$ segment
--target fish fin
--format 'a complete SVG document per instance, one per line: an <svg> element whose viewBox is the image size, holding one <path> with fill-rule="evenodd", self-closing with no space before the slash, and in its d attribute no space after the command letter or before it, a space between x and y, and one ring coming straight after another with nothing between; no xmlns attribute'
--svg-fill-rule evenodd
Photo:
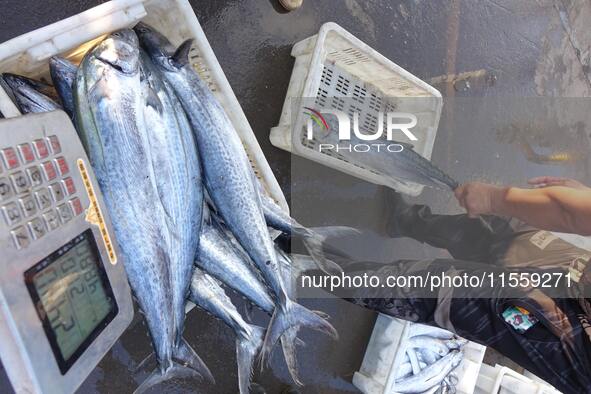
<svg viewBox="0 0 591 394"><path fill-rule="evenodd" d="M189 63L188 55L194 40L192 39L187 39L179 46L175 52L171 57L171 61L176 65L180 67L185 65Z"/></svg>
<svg viewBox="0 0 591 394"><path fill-rule="evenodd" d="M253 318L253 311L254 307L250 302L246 302L245 301L243 311L244 309L244 316L247 321L252 322Z"/></svg>
<svg viewBox="0 0 591 394"><path fill-rule="evenodd" d="M295 226L293 232L297 235L301 235L303 243L311 257L313 258L316 263L318 268L329 275L340 275L343 271L341 267L333 261L327 258L324 252L325 242L328 238L335 237L341 237L345 236L358 235L360 232L354 228L342 226L330 226L326 227L319 227L307 229L304 233L300 233Z"/></svg>
<svg viewBox="0 0 591 394"><path fill-rule="evenodd" d="M151 388L157 385L174 378L183 378L192 377L199 379L202 377L199 373L188 367L178 364L173 364L169 369L162 373L159 369L154 370L146 380L145 380L135 389L134 394L140 394L145 392Z"/></svg>
<svg viewBox="0 0 591 394"><path fill-rule="evenodd" d="M164 109L163 110L163 105L160 99L154 90L150 88L146 88L143 93L144 93L145 98L146 106L153 108L157 113L162 113Z"/></svg>
<svg viewBox="0 0 591 394"><path fill-rule="evenodd" d="M215 383L215 380L209 369L202 359L198 355L192 347L188 344L184 338L181 338L180 343L173 349L173 359L182 365L189 368L197 373L208 382Z"/></svg>
<svg viewBox="0 0 591 394"><path fill-rule="evenodd" d="M288 299L284 303L276 307L268 327L261 353L261 365L265 365L276 343L286 330L295 327L308 327L326 334L338 340L338 334L335 328L328 322L313 312L298 304Z"/></svg>
<svg viewBox="0 0 591 394"><path fill-rule="evenodd" d="M239 389L240 394L248 394L253 371L253 365L262 346L265 333L263 328L256 326L251 326L252 330L252 334L247 336L239 336L236 340L236 353L238 369Z"/></svg>
<svg viewBox="0 0 591 394"><path fill-rule="evenodd" d="M287 330L280 339L285 361L290 375L294 383L298 386L304 386L299 377L299 373L297 363L296 349L296 345L302 342L297 337L298 327L292 327Z"/></svg>
<svg viewBox="0 0 591 394"><path fill-rule="evenodd" d="M136 373L139 371L155 357L155 352L151 352L150 354L146 356L143 360L134 367L133 372Z"/></svg>

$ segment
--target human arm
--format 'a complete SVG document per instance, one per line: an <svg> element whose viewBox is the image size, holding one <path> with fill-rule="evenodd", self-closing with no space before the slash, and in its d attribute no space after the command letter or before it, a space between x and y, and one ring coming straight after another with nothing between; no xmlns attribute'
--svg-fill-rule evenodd
<svg viewBox="0 0 591 394"><path fill-rule="evenodd" d="M584 187L580 188L561 186L554 186L532 189L525 189L514 187L505 187L476 182L470 182L457 188L455 194L461 206L465 208L469 215L473 217L484 214L515 217L531 225L541 229L573 233L584 235L591 235L591 188Z"/></svg>

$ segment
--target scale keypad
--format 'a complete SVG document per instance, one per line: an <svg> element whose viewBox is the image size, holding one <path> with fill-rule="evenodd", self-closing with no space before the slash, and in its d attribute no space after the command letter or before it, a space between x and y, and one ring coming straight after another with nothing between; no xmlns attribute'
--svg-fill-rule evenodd
<svg viewBox="0 0 591 394"><path fill-rule="evenodd" d="M63 156L60 142L57 136L53 135L46 138L21 143L15 146L4 147L0 148L0 171L7 169L6 173L0 173L0 219L9 227L14 246L18 249L25 248L48 233L67 223L84 211L81 201L76 195L77 191L73 179L70 175L70 167L67 159Z"/></svg>

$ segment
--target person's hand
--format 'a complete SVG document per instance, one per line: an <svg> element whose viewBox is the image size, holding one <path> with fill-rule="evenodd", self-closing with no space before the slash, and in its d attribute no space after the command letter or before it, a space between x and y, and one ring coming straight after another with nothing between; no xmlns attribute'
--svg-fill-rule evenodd
<svg viewBox="0 0 591 394"><path fill-rule="evenodd" d="M485 214L492 214L494 211L494 207L497 201L501 198L505 191L505 188L480 182L470 182L458 187L454 192L455 196L462 207L466 209L469 217L476 217Z"/></svg>
<svg viewBox="0 0 591 394"><path fill-rule="evenodd" d="M573 179L565 178L561 177L547 176L543 176L537 177L528 180L528 184L532 185L535 188L541 188L553 186L560 186L572 188L577 189L587 189L588 187L580 182Z"/></svg>

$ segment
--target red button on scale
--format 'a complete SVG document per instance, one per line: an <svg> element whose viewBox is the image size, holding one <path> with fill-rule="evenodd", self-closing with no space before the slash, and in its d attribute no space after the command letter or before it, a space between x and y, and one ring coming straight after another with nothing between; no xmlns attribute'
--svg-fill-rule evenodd
<svg viewBox="0 0 591 394"><path fill-rule="evenodd" d="M55 161L55 162L59 171L60 175L63 176L69 172L69 167L67 163L67 162L63 156L56 158Z"/></svg>
<svg viewBox="0 0 591 394"><path fill-rule="evenodd" d="M40 139L38 139L33 141L33 144L35 149L35 153L38 159L42 159L48 157L49 153L47 145L44 140Z"/></svg>
<svg viewBox="0 0 591 394"><path fill-rule="evenodd" d="M52 162L48 161L43 163L42 164L43 172L46 179L48 181L55 179L57 177L57 173L55 168Z"/></svg>
<svg viewBox="0 0 591 394"><path fill-rule="evenodd" d="M6 168L11 169L13 169L19 166L19 163L18 158L16 152L13 148L5 148L0 151L1 156L6 167Z"/></svg>
<svg viewBox="0 0 591 394"><path fill-rule="evenodd" d="M70 177L67 178L62 181L62 182L66 191L67 195L71 195L75 193L76 191L74 182L72 178Z"/></svg>
<svg viewBox="0 0 591 394"><path fill-rule="evenodd" d="M61 151L61 146L57 136L53 135L47 138L50 144L52 151L52 152L54 155L60 153Z"/></svg>
<svg viewBox="0 0 591 394"><path fill-rule="evenodd" d="M83 212L83 208L81 202L79 198L75 198L71 200L70 199L69 204L70 206L75 216L76 216L82 213Z"/></svg>
<svg viewBox="0 0 591 394"><path fill-rule="evenodd" d="M35 157L32 149L30 144L28 143L24 143L17 146L22 161L26 163L29 163L35 160Z"/></svg>

